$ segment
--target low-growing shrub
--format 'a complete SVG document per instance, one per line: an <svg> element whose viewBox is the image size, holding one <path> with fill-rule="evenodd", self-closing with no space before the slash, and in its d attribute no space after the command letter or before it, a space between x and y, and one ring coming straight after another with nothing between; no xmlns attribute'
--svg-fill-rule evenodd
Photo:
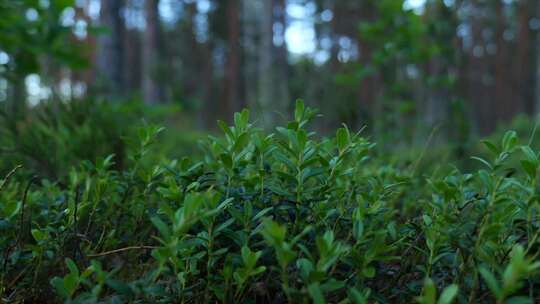
<svg viewBox="0 0 540 304"><path fill-rule="evenodd" d="M56 101L48 101L28 110L23 118L15 117L0 109L0 172L5 174L16 165L22 164L26 170L53 180L63 179L72 167L83 161L90 161L94 163L112 154L115 158L114 169L121 171L130 166L127 156L139 143L131 141L137 136L137 126L144 122L150 124L157 122L167 125L176 111L173 106L163 106L149 107L137 102L119 102L115 103L86 99L66 102ZM175 134L174 140L168 139L161 149L152 155L148 160L154 162L171 149L170 145L175 144L173 155L184 155L191 151L193 138L198 135L189 130L182 130L181 135Z"/></svg>
<svg viewBox="0 0 540 304"><path fill-rule="evenodd" d="M321 139L306 126L316 113L298 101L293 121L268 134L250 124L247 110L235 115L233 127L220 122L224 135L207 139L200 163L187 158L163 163L152 167L139 165L151 152L151 145L160 128L147 126L138 132L139 147L128 154L130 166L120 171L114 168L115 158L111 156L95 162L84 162L71 170L66 184L44 179L22 179L16 172L7 176L0 185L1 297L5 302L152 303L310 303L533 303L539 300L538 218L539 200L537 182L538 154L529 147L518 144L515 132L507 132L500 144L484 142L492 155L490 159L476 159L485 168L471 173L462 173L456 168L448 175L417 176L413 168L401 169L370 160L371 142L345 127L338 129L333 138ZM506 163L511 156L520 158L519 168Z"/></svg>

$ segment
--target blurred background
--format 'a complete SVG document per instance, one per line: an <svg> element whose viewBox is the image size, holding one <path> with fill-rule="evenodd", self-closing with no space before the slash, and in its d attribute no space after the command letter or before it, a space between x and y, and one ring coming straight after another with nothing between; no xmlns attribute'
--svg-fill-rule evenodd
<svg viewBox="0 0 540 304"><path fill-rule="evenodd" d="M301 98L310 106L318 108L323 116L312 125L315 130L328 135L344 122L355 130L366 125L366 132L384 148L421 147L428 141L451 146L451 153L459 157L474 138L491 134L501 128L520 128L524 137L530 136L540 109L540 0L0 0L0 102L2 110L0 141L4 154L46 154L40 162L50 167L50 151L72 155L74 149L91 160L90 146L122 153L121 144L110 144L134 121L143 118L172 128L171 151L187 146L197 138L216 129L216 119L231 121L233 113L247 106L258 126L271 128L289 118L295 99ZM39 153L34 151L41 141L44 146ZM75 149L73 140L81 141Z"/></svg>

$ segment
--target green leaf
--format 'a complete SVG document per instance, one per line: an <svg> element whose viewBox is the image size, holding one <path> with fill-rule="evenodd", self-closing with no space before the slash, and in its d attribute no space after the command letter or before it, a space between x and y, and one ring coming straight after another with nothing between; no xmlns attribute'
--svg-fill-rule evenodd
<svg viewBox="0 0 540 304"><path fill-rule="evenodd" d="M237 153L241 151L248 143L250 138L248 132L243 132L236 140L234 145L233 150Z"/></svg>
<svg viewBox="0 0 540 304"><path fill-rule="evenodd" d="M336 133L336 140L339 151L342 152L347 146L349 142L349 132L344 128L339 128Z"/></svg>
<svg viewBox="0 0 540 304"><path fill-rule="evenodd" d="M493 170L493 166L487 161L479 157L477 157L474 156L470 158L478 161L482 163L488 167L489 169Z"/></svg>
<svg viewBox="0 0 540 304"><path fill-rule="evenodd" d="M249 269L254 268L261 253L259 252L256 253L252 252L248 246L243 246L241 249L241 254L244 265Z"/></svg>
<svg viewBox="0 0 540 304"><path fill-rule="evenodd" d="M537 166L533 163L528 160L521 160L521 165L525 172L529 177L529 178L533 179L536 177L537 171Z"/></svg>
<svg viewBox="0 0 540 304"><path fill-rule="evenodd" d="M326 303L324 296L320 288L319 283L313 283L309 285L308 286L308 292L312 299L313 299L313 303L318 304L322 304Z"/></svg>
<svg viewBox="0 0 540 304"><path fill-rule="evenodd" d="M152 223L154 224L160 233L166 240L170 239L171 233L170 229L169 228L159 217L156 216L151 218Z"/></svg>
<svg viewBox="0 0 540 304"><path fill-rule="evenodd" d="M435 285L432 279L430 278L426 278L424 285L423 297L424 301L423 303L428 304L435 304L436 302L436 296L437 294Z"/></svg>
<svg viewBox="0 0 540 304"><path fill-rule="evenodd" d="M254 216L252 220L254 221L258 221L257 220L273 210L275 208L271 207L267 207L269 208L266 208L260 211Z"/></svg>
<svg viewBox="0 0 540 304"><path fill-rule="evenodd" d="M536 166L538 166L539 162L538 158L534 151L528 146L522 146L521 149L523 153L529 162L533 163Z"/></svg>
<svg viewBox="0 0 540 304"><path fill-rule="evenodd" d="M497 146L489 141L485 140L480 141L495 155L501 154L500 153L499 147L498 149Z"/></svg>
<svg viewBox="0 0 540 304"><path fill-rule="evenodd" d="M296 139L298 143L299 149L299 150L303 150L305 148L308 138L307 132L305 130L301 129L296 132L297 137Z"/></svg>
<svg viewBox="0 0 540 304"><path fill-rule="evenodd" d="M227 169L232 169L233 165L233 161L231 155L226 153L222 153L221 155L220 153L220 159L224 165Z"/></svg>
<svg viewBox="0 0 540 304"><path fill-rule="evenodd" d="M55 288L57 293L63 298L66 299L70 296L67 289L64 286L64 281L63 279L58 277L53 277L55 278L51 279L51 285Z"/></svg>
<svg viewBox="0 0 540 304"><path fill-rule="evenodd" d="M353 236L356 240L360 240L363 234L364 230L364 225L362 220L356 220L353 225Z"/></svg>
<svg viewBox="0 0 540 304"><path fill-rule="evenodd" d="M222 223L215 229L214 234L218 235L221 231L225 229L234 223L235 219L233 218L231 218L226 221Z"/></svg>
<svg viewBox="0 0 540 304"><path fill-rule="evenodd" d="M266 271L266 267L264 266L260 266L256 268L252 271L252 276L255 276L262 273Z"/></svg>
<svg viewBox="0 0 540 304"><path fill-rule="evenodd" d="M511 151L517 144L518 139L517 138L517 133L514 131L507 131L503 137L502 144L503 151Z"/></svg>
<svg viewBox="0 0 540 304"><path fill-rule="evenodd" d="M362 270L362 274L367 278L373 278L375 276L376 272L375 268L370 266L371 267L367 267Z"/></svg>
<svg viewBox="0 0 540 304"><path fill-rule="evenodd" d="M246 129L249 121L249 112L246 108L239 113L238 112L234 114L234 121L237 131L242 131Z"/></svg>
<svg viewBox="0 0 540 304"><path fill-rule="evenodd" d="M487 268L481 267L478 270L485 282L488 287L494 295L496 299L501 299L502 295L502 291L498 282L495 277Z"/></svg>
<svg viewBox="0 0 540 304"><path fill-rule="evenodd" d="M348 290L349 299L350 298L352 303L357 304L367 304L367 300L365 296L359 291L355 288L353 287Z"/></svg>
<svg viewBox="0 0 540 304"><path fill-rule="evenodd" d="M457 285L453 284L448 286L443 290L443 291L437 303L440 304L451 304L454 300L457 295L459 288Z"/></svg>
<svg viewBox="0 0 540 304"><path fill-rule="evenodd" d="M73 273L71 273L64 277L63 281L63 285L67 292L69 298L73 295L78 287L79 283L79 279L77 275Z"/></svg>
<svg viewBox="0 0 540 304"><path fill-rule="evenodd" d="M243 127L246 128L249 122L249 110L247 109L243 109L241 113L241 118Z"/></svg>
<svg viewBox="0 0 540 304"><path fill-rule="evenodd" d="M79 276L79 272L78 268L74 262L74 261L68 258L67 257L65 261L67 265L67 266L70 271L70 273L74 274L77 279Z"/></svg>
<svg viewBox="0 0 540 304"><path fill-rule="evenodd" d="M38 242L47 238L48 234L45 232L40 231L42 230L36 229L32 229L31 232L32 235L37 242Z"/></svg>
<svg viewBox="0 0 540 304"><path fill-rule="evenodd" d="M426 226L430 226L431 225L433 221L429 215L425 214L422 217L424 222Z"/></svg>
<svg viewBox="0 0 540 304"><path fill-rule="evenodd" d="M531 304L533 303L533 299L528 298L530 297L520 296L515 296L517 297L512 297L505 300L505 304Z"/></svg>
<svg viewBox="0 0 540 304"><path fill-rule="evenodd" d="M296 99L295 114L295 121L299 123L303 120L304 110L305 112L305 106L303 101L299 99L297 101Z"/></svg>
<svg viewBox="0 0 540 304"><path fill-rule="evenodd" d="M218 125L222 130L225 134L231 138L233 138L234 137L230 128L224 121L220 120L218 120Z"/></svg>

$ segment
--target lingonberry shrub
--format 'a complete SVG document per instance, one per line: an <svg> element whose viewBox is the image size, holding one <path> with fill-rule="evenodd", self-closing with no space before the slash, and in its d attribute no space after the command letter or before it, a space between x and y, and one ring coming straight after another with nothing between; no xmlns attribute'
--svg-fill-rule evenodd
<svg viewBox="0 0 540 304"><path fill-rule="evenodd" d="M1 297L6 302L41 301L79 303L158 303L256 303L464 303L533 303L539 300L539 236L538 153L526 145L519 145L515 132L508 132L500 143L484 142L492 158L476 158L483 169L464 174L456 168L446 175L417 176L413 169L396 167L371 157L372 143L360 134L345 127L339 128L331 138L322 138L307 128L317 112L297 102L294 119L284 126L267 133L250 122L248 111L236 113L232 127L220 121L223 136L209 138L203 145L202 157L168 161L152 166L143 161L151 152L158 127L146 126L137 133L138 147L130 152L125 170L116 170L114 156L72 167L66 183L38 178L26 179L14 172L5 177L0 186Z"/></svg>

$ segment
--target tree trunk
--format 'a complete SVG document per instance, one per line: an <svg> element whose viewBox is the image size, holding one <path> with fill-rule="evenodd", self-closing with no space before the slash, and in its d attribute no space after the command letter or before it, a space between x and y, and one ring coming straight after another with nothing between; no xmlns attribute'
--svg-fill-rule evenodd
<svg viewBox="0 0 540 304"><path fill-rule="evenodd" d="M515 76L513 77L514 87L514 92L517 92L517 105L515 100L514 102L513 111L508 111L507 115L515 116L518 112L522 112L528 108L528 102L531 98L530 89L531 85L530 78L530 48L530 26L529 28L530 11L531 7L529 1L517 1L518 16L517 53L517 61L514 67L515 69ZM511 99L511 95L509 95L508 99Z"/></svg>
<svg viewBox="0 0 540 304"><path fill-rule="evenodd" d="M263 125L268 128L274 125L276 116L276 113L279 113L280 109L276 106L273 94L273 63L274 59L273 46L273 2L270 0L261 0L260 3L259 30L258 61L258 102L260 110L260 117Z"/></svg>
<svg viewBox="0 0 540 304"><path fill-rule="evenodd" d="M477 123L479 133L484 135L492 131L495 125L493 115L495 106L490 101L490 97L493 95L487 95L489 92L483 81L485 75L486 59L485 53L481 58L478 54L475 54L475 46L483 46L482 37L482 32L484 20L478 16L471 16L469 20L471 24L472 44L468 54L467 77L467 99L474 103L475 120ZM471 1L471 4L475 10L481 10L478 0Z"/></svg>
<svg viewBox="0 0 540 304"><path fill-rule="evenodd" d="M240 43L241 39L240 32L240 13L239 0L229 0L227 3L227 18L228 34L227 38L228 46L223 89L224 93L223 97L224 99L221 105L222 114L223 113L227 115L226 119L231 119L234 112L240 111L243 106L245 106L240 93L241 89L241 77L240 73L241 53Z"/></svg>
<svg viewBox="0 0 540 304"><path fill-rule="evenodd" d="M241 31L243 49L242 72L242 77L244 81L243 93L246 103L253 109L258 109L258 72L258 66L257 55L258 47L257 42L260 19L258 18L259 7L260 1L250 0L241 0L242 11L241 18L242 24Z"/></svg>
<svg viewBox="0 0 540 304"><path fill-rule="evenodd" d="M434 56L427 62L428 75L437 80L431 86L427 86L426 102L423 108L424 113L424 127L429 128L425 131L431 132L437 127L441 126L447 122L448 116L449 104L451 96L449 88L439 79L448 74L448 61L453 59L445 57L449 54L443 53L442 55ZM436 2L426 4L426 13L434 18L432 22L439 22L438 18L449 17L444 15L444 3ZM434 30L432 39L438 42L446 38L446 32L443 32ZM444 131L439 131L437 135L438 141L447 137ZM446 20L443 22L450 22L450 20ZM419 112L423 112L421 107Z"/></svg>
<svg viewBox="0 0 540 304"><path fill-rule="evenodd" d="M143 99L146 104L155 104L163 101L159 81L157 81L159 60L159 39L160 29L158 9L159 0L145 0L145 10L146 26L143 35L142 57L143 62L142 67L142 81Z"/></svg>
<svg viewBox="0 0 540 304"><path fill-rule="evenodd" d="M123 68L123 56L124 52L123 45L124 23L120 15L122 4L122 0L101 0L100 24L108 29L108 33L99 36L98 41L98 67L99 87L103 89L107 97L117 98L121 97L124 89Z"/></svg>
<svg viewBox="0 0 540 304"><path fill-rule="evenodd" d="M275 73L273 73L274 79L274 84L273 89L275 93L274 100L274 104L277 104L278 110L287 111L287 105L290 104L288 85L288 52L285 40L285 29L287 28L286 1L284 0L272 0L273 2L275 18L274 24L280 24L282 31L280 35L284 38L280 45L276 45L272 44L274 47L275 60L274 61Z"/></svg>
<svg viewBox="0 0 540 304"><path fill-rule="evenodd" d="M540 30L536 30L535 40L536 50L535 57L536 65L535 70L536 68L535 75L535 114L537 117L537 119L540 119ZM536 18L540 18L540 1L535 1L535 12Z"/></svg>

